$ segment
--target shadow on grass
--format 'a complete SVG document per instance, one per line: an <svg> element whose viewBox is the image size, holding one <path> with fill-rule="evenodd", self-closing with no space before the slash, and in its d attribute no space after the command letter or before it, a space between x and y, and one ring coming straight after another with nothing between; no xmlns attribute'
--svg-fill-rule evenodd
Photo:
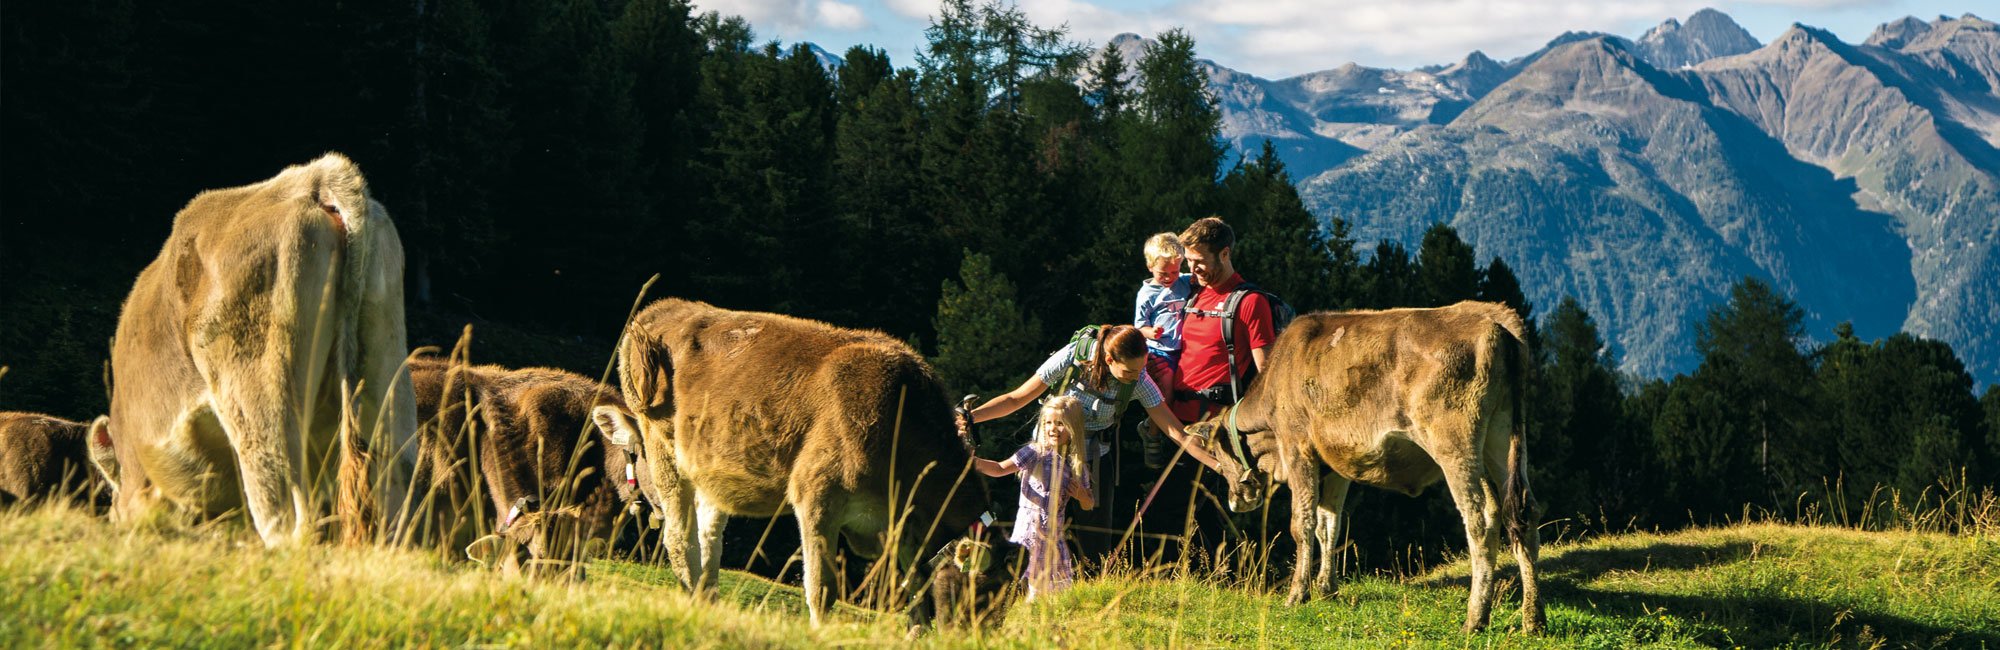
<svg viewBox="0 0 2000 650"><path fill-rule="evenodd" d="M1961 629L1912 619L1853 601L1829 602L1802 597L1780 597L1758 594L1731 596L1690 596L1590 586L1597 578L1616 573L1637 574L1693 571L1743 562L1753 557L1756 548L1749 542L1737 541L1708 544L1658 543L1639 547L1572 550L1539 562L1543 598L1546 605L1561 604L1602 615L1633 621L1635 628L1646 628L1663 613L1696 624L1694 641L1717 646L1769 647L1800 644L1839 647L1873 647L1879 640L1891 647L1945 647L2000 648L2000 629ZM1453 576L1416 582L1418 587L1469 589L1469 577ZM1496 572L1504 590L1513 590L1519 575L1510 564ZM1503 593L1502 598L1518 598L1518 591Z"/></svg>

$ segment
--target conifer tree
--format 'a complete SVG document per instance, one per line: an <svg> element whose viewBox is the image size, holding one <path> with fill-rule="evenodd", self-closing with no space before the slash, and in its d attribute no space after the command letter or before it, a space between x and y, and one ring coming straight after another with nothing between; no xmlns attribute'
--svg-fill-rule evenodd
<svg viewBox="0 0 2000 650"><path fill-rule="evenodd" d="M1417 254L1416 271L1419 306L1438 307L1477 297L1482 283L1481 271L1476 264L1473 248L1459 237L1455 229L1443 223L1436 223L1426 230Z"/></svg>
<svg viewBox="0 0 2000 650"><path fill-rule="evenodd" d="M1014 284L996 270L987 256L966 250L964 254L958 280L943 283L934 325L938 338L938 351L932 361L949 389L957 392L996 395L1018 384L1046 352L1039 347L1041 323L1017 305Z"/></svg>
<svg viewBox="0 0 2000 650"><path fill-rule="evenodd" d="M1348 272L1339 268L1328 239L1322 236L1317 220L1305 209L1290 178L1268 140L1255 160L1235 166L1222 180L1219 201L1223 206L1223 216L1238 234L1233 260L1245 277L1280 296L1301 312L1331 308L1340 305L1339 282Z"/></svg>
<svg viewBox="0 0 2000 650"><path fill-rule="evenodd" d="M1366 300L1366 306L1372 308L1388 308L1418 306L1419 302L1416 269L1405 248L1399 243L1389 240L1381 240L1377 245L1374 254L1363 267L1361 284Z"/></svg>
<svg viewBox="0 0 2000 650"><path fill-rule="evenodd" d="M1536 479L1537 492L1550 516L1595 516L1607 512L1621 512L1636 505L1640 495L1621 491L1633 487L1626 479L1630 474L1624 467L1640 452L1651 452L1626 433L1621 417L1622 398L1614 370L1617 361L1604 344L1595 321L1573 297L1566 296L1550 315L1545 329L1549 360L1537 375L1542 391L1542 414L1528 439L1532 469L1548 480Z"/></svg>
<svg viewBox="0 0 2000 650"><path fill-rule="evenodd" d="M1907 499L1941 483L1959 488L1961 473L1975 481L1980 475L1982 413L1971 392L1972 380L1948 345L1899 333L1870 345L1859 340L1848 322L1836 327L1836 340L1818 352L1817 401L1811 421L1824 432L1818 434L1831 449L1832 468L1837 469L1851 517L1857 520L1877 487L1896 489Z"/></svg>

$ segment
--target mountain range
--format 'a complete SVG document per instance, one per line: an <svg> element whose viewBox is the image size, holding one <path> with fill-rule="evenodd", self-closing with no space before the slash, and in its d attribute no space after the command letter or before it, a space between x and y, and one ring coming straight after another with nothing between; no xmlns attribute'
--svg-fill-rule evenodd
<svg viewBox="0 0 2000 650"><path fill-rule="evenodd" d="M1530 55L1502 63L1476 51L1456 63L1404 71L1349 65L1279 80L1267 80L1205 61L1211 92L1222 109L1222 137L1240 152L1273 141L1315 215L1348 221L1361 247L1384 238L1413 244L1432 223L1449 223L1482 254L1506 258L1533 302L1545 309L1573 295L1597 318L1628 372L1657 378L1693 368L1696 323L1745 275L1770 281L1804 308L1808 336L1826 341L1837 323L1850 321L1863 339L1904 331L1949 342L1982 384L2000 377L2000 79L2000 29L1976 16L1902 19L1882 26L1862 44L1846 44L1825 31L1799 24L1763 45L1722 12L1704 9L1682 21L1668 20L1634 40L1600 33L1565 33ZM1113 39L1129 62L1143 56L1146 39L1127 34Z"/></svg>

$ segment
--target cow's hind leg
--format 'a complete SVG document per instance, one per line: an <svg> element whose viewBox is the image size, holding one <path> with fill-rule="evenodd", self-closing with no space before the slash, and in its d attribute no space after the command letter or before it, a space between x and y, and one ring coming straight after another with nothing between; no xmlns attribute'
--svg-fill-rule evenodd
<svg viewBox="0 0 2000 650"><path fill-rule="evenodd" d="M1482 471L1472 466L1477 460L1468 459L1445 467L1446 480L1465 527L1468 545L1468 557L1471 568L1471 590L1464 629L1468 633L1482 630L1488 622L1494 592L1493 565L1500 541L1499 501L1492 484L1486 481Z"/></svg>
<svg viewBox="0 0 2000 650"><path fill-rule="evenodd" d="M1337 570L1336 561L1347 521L1344 517L1344 503L1351 484L1350 480L1336 473L1330 472L1321 477L1316 514L1319 551L1318 572L1312 584L1315 597L1331 596L1337 587L1335 576Z"/></svg>
<svg viewBox="0 0 2000 650"><path fill-rule="evenodd" d="M804 595L808 606L811 624L818 627L825 619L827 610L833 605L831 578L837 535L841 526L836 515L844 510L842 500L824 490L798 492L791 500L800 528L804 581Z"/></svg>
<svg viewBox="0 0 2000 650"><path fill-rule="evenodd" d="M1536 568L1539 552L1538 520L1531 500L1526 493L1525 476L1515 476L1513 482L1508 481L1509 466L1501 454L1489 454L1485 469L1489 484L1520 492L1504 502L1501 514L1519 573L1522 590L1521 614L1523 633L1539 634L1545 626L1545 614L1539 598L1539 582ZM1519 440L1508 437L1504 431L1490 435L1492 440L1510 440L1512 444L1519 444ZM1510 452L1518 454L1521 450L1517 449Z"/></svg>
<svg viewBox="0 0 2000 650"><path fill-rule="evenodd" d="M1320 550L1317 538L1319 531L1317 511L1320 491L1320 473L1316 463L1306 458L1288 459L1293 465L1286 470L1292 501L1291 531L1297 546L1292 578L1286 603L1290 605L1299 605L1308 599L1307 585L1314 566L1314 554Z"/></svg>

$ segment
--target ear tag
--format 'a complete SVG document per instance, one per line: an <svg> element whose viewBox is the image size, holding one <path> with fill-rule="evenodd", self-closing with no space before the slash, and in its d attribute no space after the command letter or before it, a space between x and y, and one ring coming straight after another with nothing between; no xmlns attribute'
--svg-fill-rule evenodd
<svg viewBox="0 0 2000 650"><path fill-rule="evenodd" d="M632 441L632 433L623 427L616 427L611 437L613 443L622 446L629 446Z"/></svg>
<svg viewBox="0 0 2000 650"><path fill-rule="evenodd" d="M635 473L634 464L628 463L625 469L625 481L627 485L635 485L637 481Z"/></svg>

